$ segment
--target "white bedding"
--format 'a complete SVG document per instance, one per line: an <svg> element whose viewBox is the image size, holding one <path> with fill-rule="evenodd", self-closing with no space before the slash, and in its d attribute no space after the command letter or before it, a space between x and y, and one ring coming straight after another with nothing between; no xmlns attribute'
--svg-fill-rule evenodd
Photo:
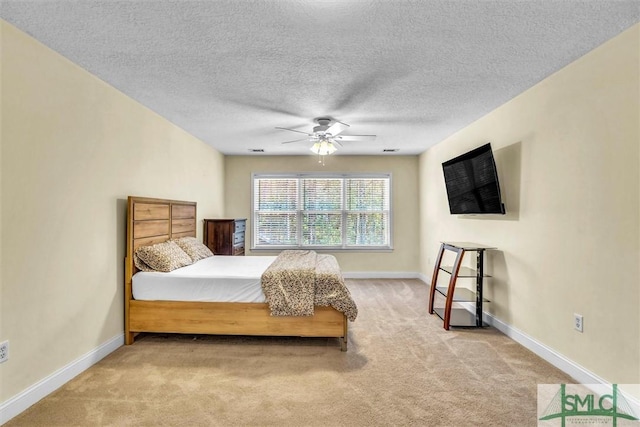
<svg viewBox="0 0 640 427"><path fill-rule="evenodd" d="M132 289L134 299L139 300L201 301L230 302L265 302L265 297L261 287L261 275L276 258L275 256L213 256L199 261L191 265L174 270L168 273L154 272L138 272L133 276Z"/></svg>

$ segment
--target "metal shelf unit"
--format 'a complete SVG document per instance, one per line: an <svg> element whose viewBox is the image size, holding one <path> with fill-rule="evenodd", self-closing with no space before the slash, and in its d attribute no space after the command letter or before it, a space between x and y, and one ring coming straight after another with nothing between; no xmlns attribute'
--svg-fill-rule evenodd
<svg viewBox="0 0 640 427"><path fill-rule="evenodd" d="M483 279L490 276L484 274L484 251L497 248L468 242L442 242L435 265L431 283L429 303L429 313L438 315L443 321L443 327L447 330L452 326L480 327L484 326L482 319L483 303L489 301L483 297ZM460 266L465 252L476 252L476 269ZM476 278L476 284L475 291L465 288L456 288L457 278ZM455 261L453 266L441 266L444 252L449 251L456 253ZM453 302L466 302L475 304L474 314L463 308L453 308ZM440 270L450 275L448 286L436 286ZM437 294L445 298L445 307L434 307L435 299Z"/></svg>

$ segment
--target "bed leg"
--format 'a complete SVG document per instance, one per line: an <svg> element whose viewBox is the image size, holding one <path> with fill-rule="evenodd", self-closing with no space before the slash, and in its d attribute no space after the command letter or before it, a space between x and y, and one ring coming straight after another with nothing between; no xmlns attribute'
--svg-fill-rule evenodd
<svg viewBox="0 0 640 427"><path fill-rule="evenodd" d="M129 345L133 344L134 340L134 333L132 332L126 332L125 335L125 345Z"/></svg>
<svg viewBox="0 0 640 427"><path fill-rule="evenodd" d="M347 350L348 334L348 320L346 316L347 315L343 315L343 336L339 339L341 339L341 350L342 352L346 352Z"/></svg>
<svg viewBox="0 0 640 427"><path fill-rule="evenodd" d="M340 338L341 342L341 350L342 352L346 352L347 350L347 336L345 336Z"/></svg>

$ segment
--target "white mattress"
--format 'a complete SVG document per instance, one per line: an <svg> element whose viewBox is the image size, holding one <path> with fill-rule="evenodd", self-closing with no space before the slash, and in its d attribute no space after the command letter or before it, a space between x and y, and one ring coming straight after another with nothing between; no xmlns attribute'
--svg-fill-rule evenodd
<svg viewBox="0 0 640 427"><path fill-rule="evenodd" d="M132 289L134 299L139 300L201 301L230 302L265 302L265 297L261 287L261 275L274 260L276 256L214 256L199 261L189 266L180 268L168 273L154 272L138 272L133 276Z"/></svg>

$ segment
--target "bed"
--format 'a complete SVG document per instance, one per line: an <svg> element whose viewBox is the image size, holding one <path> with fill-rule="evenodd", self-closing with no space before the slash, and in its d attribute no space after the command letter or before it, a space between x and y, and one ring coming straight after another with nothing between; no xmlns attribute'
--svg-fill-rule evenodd
<svg viewBox="0 0 640 427"><path fill-rule="evenodd" d="M133 276L139 271L134 262L134 253L139 247L152 245L183 237L196 237L197 203L193 202L129 196L128 201L125 270L125 345L133 344L136 334L143 332L165 333L267 336L332 337L339 339L341 350L347 351L348 319L344 313L330 306L315 306L311 316L272 316L269 305L265 302L238 302L151 300L135 299L133 293ZM243 257L223 257L229 261L239 262ZM213 258L223 259L222 255Z"/></svg>

